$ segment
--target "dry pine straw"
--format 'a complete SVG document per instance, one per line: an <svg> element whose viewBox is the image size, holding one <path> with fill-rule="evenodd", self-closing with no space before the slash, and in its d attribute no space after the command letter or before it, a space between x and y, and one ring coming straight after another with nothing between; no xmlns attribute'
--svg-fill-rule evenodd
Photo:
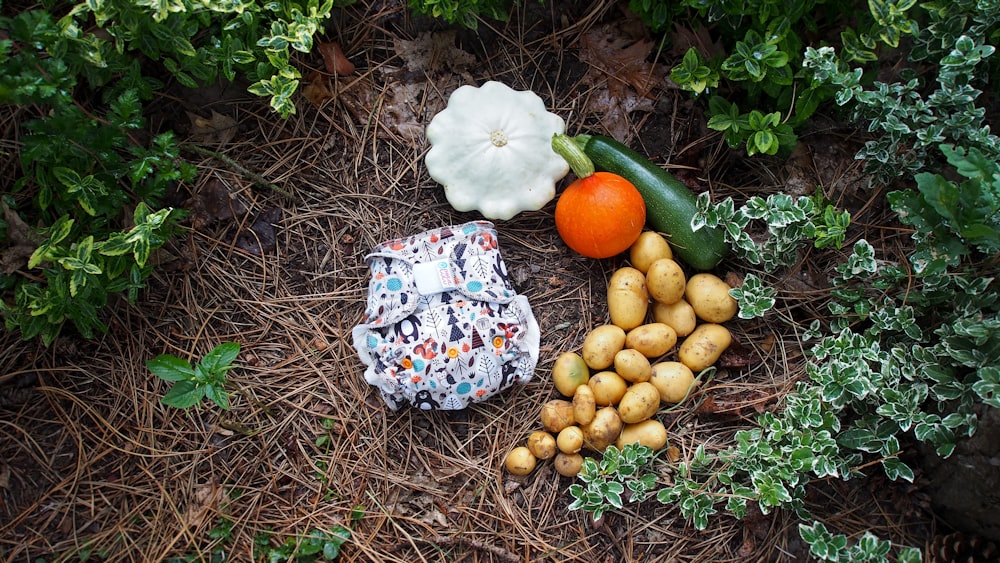
<svg viewBox="0 0 1000 563"><path fill-rule="evenodd" d="M5 333L0 343L0 376L7 385L19 378L36 384L0 406L0 553L8 562L60 556L91 546L115 561L157 561L184 555L207 558L215 547L208 533L222 517L234 523L227 560L248 560L254 535L270 529L276 540L349 523L353 507L364 507L341 561L701 561L790 560L797 551L795 520L786 514L754 515L743 522L717 515L705 532L696 532L675 509L650 500L609 515L596 527L582 512L567 512L569 483L546 464L525 478L512 478L501 471L503 455L536 428L540 405L554 394L548 375L557 353L578 348L587 330L606 319L603 289L618 260L590 261L568 253L552 227L552 205L500 225L501 247L517 289L529 297L543 330L542 353L535 381L460 415L416 411L388 412L365 382L348 334L362 314L368 277L362 259L367 249L385 239L476 218L453 212L422 168L423 145L402 140L380 122L360 123L335 102L316 109L302 103L296 117L279 121L255 99L231 105L241 132L223 153L296 196L293 201L254 188L247 178L211 158L201 161L199 184L221 180L251 211L235 224L216 224L183 234L164 249L149 288L136 307L115 301L108 311L109 334L91 343L66 337L47 349ZM715 400L715 413L687 411L667 417L671 441L687 458L700 443L712 451L728 447L733 431L747 427L758 408L773 408L802 371L803 351L795 336L796 318L819 316L824 293L801 285L783 292L782 308L764 322L733 323L734 332L751 357L750 366L726 371L702 389L693 401ZM578 111L587 89L568 79L580 76L563 67L580 34L617 9L605 1L553 30L543 20L518 18L497 31L477 81L495 77L539 92L567 117L569 131L592 130L595 119ZM211 406L181 412L158 403L168 386L149 374L143 363L160 352L196 359L225 340L241 342L240 368L232 372L232 412ZM845 533L858 534L881 521L882 536L907 537L902 518L873 495L853 489L821 499L819 515ZM413 26L399 11L343 19L341 36L369 38L349 52L373 68L392 62L373 46L391 44L388 30L370 24ZM283 209L275 252L253 257L233 245L241 225L272 206ZM718 138L690 136L691 123L666 119L671 135L689 138L688 150L720 155ZM718 197L755 191L712 181ZM717 159L705 176L725 177L725 160ZM661 105L677 107L677 93L661 90ZM662 482L670 480L670 467L660 464Z"/></svg>

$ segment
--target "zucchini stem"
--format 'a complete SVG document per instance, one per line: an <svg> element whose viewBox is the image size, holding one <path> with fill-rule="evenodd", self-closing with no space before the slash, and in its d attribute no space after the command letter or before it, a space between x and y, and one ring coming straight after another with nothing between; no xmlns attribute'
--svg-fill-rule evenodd
<svg viewBox="0 0 1000 563"><path fill-rule="evenodd" d="M594 174L595 170L593 163L584 151L581 145L572 138L564 134L553 134L551 146L554 151L565 159L576 176L581 179L586 178Z"/></svg>

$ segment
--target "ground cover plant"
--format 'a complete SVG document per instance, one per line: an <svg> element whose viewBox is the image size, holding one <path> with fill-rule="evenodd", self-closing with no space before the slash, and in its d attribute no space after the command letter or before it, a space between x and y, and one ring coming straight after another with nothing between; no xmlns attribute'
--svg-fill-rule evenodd
<svg viewBox="0 0 1000 563"><path fill-rule="evenodd" d="M932 511L918 443L951 455L996 402L997 145L988 125L997 13L990 3L816 2L804 13L778 14L769 2L631 3L239 3L141 6L115 2L2 8L3 95L3 351L0 372L0 553L12 560L286 560L293 556L362 561L463 560L915 560L949 530ZM567 133L614 133L702 194L692 227L724 226L731 252L717 272L735 274L741 318L730 323L737 344L680 407L660 413L674 451L650 456L627 447L590 459L582 479L565 478L543 464L524 477L505 474L502 459L527 434L553 390L549 374L558 351L578 348L587 332L609 313L601 290L627 257L588 260L568 250L554 226L554 203L500 224L501 244L517 288L530 298L543 329L542 359L534 382L460 414L387 411L364 381L348 335L364 309L365 251L381 241L477 216L454 211L424 170L422 129L458 85L496 79L535 92L567 120ZM857 20L816 19L852 8ZM198 118L223 124L208 136ZM863 138L827 133L863 129Z"/></svg>

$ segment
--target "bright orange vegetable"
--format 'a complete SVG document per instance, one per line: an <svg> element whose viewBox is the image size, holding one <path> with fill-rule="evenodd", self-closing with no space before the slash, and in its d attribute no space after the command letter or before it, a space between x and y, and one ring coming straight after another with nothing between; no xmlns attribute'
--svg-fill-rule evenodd
<svg viewBox="0 0 1000 563"><path fill-rule="evenodd" d="M558 233L567 246L585 256L593 258L607 258L628 250L642 232L646 217L646 207L643 197L633 184L619 175L607 172L594 172L593 165L587 156L566 135L554 135L553 140L553 149L565 158L577 176L576 180L567 187L560 196L555 209L555 220Z"/></svg>

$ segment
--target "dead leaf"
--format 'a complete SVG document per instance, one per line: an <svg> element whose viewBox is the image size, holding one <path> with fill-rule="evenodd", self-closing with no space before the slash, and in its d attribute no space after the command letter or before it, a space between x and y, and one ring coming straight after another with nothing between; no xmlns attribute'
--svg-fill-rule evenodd
<svg viewBox="0 0 1000 563"><path fill-rule="evenodd" d="M750 362L752 350L742 344L735 339L730 346L723 352L717 363L718 367L723 369L740 368L746 367Z"/></svg>
<svg viewBox="0 0 1000 563"><path fill-rule="evenodd" d="M441 527L446 527L448 523L447 517L439 510L435 508L431 508L420 517L420 520L425 523L431 525L437 525Z"/></svg>
<svg viewBox="0 0 1000 563"><path fill-rule="evenodd" d="M644 38L634 39L615 27L608 26L588 31L581 38L580 60L590 66L584 81L595 88L587 102L587 110L597 114L608 133L619 141L626 142L630 134L628 114L634 111L654 111L653 91L666 85L667 69L647 61L656 43Z"/></svg>
<svg viewBox="0 0 1000 563"><path fill-rule="evenodd" d="M629 90L620 83L609 83L606 87L598 89L587 99L586 111L597 115L599 120L610 136L626 144L632 135L630 127L629 114L634 111L652 112L654 108L652 100L631 95Z"/></svg>
<svg viewBox="0 0 1000 563"><path fill-rule="evenodd" d="M192 112L186 112L191 122L190 136L193 141L204 144L215 145L226 145L233 139L237 131L237 123L235 119L212 110L210 118L205 118Z"/></svg>
<svg viewBox="0 0 1000 563"><path fill-rule="evenodd" d="M7 240L9 245L0 252L0 273L11 274L22 268L26 268L28 260L37 248L39 240L32 229L20 218L16 211L11 209L0 199L0 211L2 211L3 220L7 223Z"/></svg>
<svg viewBox="0 0 1000 563"><path fill-rule="evenodd" d="M303 96L316 107L320 107L328 100L336 97L335 92L331 90L328 78L318 71L312 71L306 78L302 91Z"/></svg>
<svg viewBox="0 0 1000 563"><path fill-rule="evenodd" d="M649 97L654 88L661 86L666 75L665 70L647 61L655 45L653 41L643 39L635 40L615 34L611 29L593 30L583 35L581 39L580 59L591 67L589 73L600 73L608 76L609 80L620 82L629 85L639 97Z"/></svg>
<svg viewBox="0 0 1000 563"><path fill-rule="evenodd" d="M323 58L326 70L331 74L342 75L352 74L355 69L355 65L348 60L346 56L338 44L334 42L324 42L316 46Z"/></svg>
<svg viewBox="0 0 1000 563"><path fill-rule="evenodd" d="M221 500L222 494L222 488L213 483L206 483L208 484L196 485L193 490L193 498L189 501L185 511L184 520L189 527L194 528L200 527L212 513L212 509Z"/></svg>
<svg viewBox="0 0 1000 563"><path fill-rule="evenodd" d="M397 132L402 138L412 142L421 139L425 128L423 116L426 106L421 103L427 83L395 83L387 93L382 108L382 119L383 125Z"/></svg>
<svg viewBox="0 0 1000 563"><path fill-rule="evenodd" d="M202 185L199 190L186 205L192 212L192 226L197 229L216 222L232 220L234 218L243 216L247 211L247 207L238 199L234 199L226 185L219 179L213 178Z"/></svg>
<svg viewBox="0 0 1000 563"><path fill-rule="evenodd" d="M277 246L275 225L281 221L282 213L281 208L272 208L261 213L252 224L249 230L244 230L237 239L236 246L256 256L273 253Z"/></svg>
<svg viewBox="0 0 1000 563"><path fill-rule="evenodd" d="M404 63L404 68L408 71L414 73L430 74L444 72L460 74L467 73L469 69L476 61L475 56L455 46L456 31L452 30L443 32L424 32L412 40L394 38L394 49L396 53ZM466 82L471 82L471 78Z"/></svg>
<svg viewBox="0 0 1000 563"><path fill-rule="evenodd" d="M679 59L683 57L691 47L695 47L706 60L710 60L725 55L725 49L720 39L712 40L708 27L699 25L696 30L676 24L671 34L670 47L668 54Z"/></svg>

